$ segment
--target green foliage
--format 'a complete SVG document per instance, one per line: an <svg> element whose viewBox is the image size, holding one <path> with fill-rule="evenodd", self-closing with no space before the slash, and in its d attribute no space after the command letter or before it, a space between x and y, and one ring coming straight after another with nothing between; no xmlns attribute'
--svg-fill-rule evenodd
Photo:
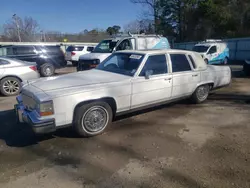
<svg viewBox="0 0 250 188"><path fill-rule="evenodd" d="M116 25L112 26L114 27L108 27L106 31L109 35L111 35L118 34L121 28L120 26Z"/></svg>
<svg viewBox="0 0 250 188"><path fill-rule="evenodd" d="M155 30L158 34L162 34L168 36L176 36L177 41L181 41L202 40L208 38L217 38L240 37L250 36L250 0L154 0L147 8L149 9L149 13L153 11L154 19L154 24ZM148 0L137 0L136 3L147 4Z"/></svg>

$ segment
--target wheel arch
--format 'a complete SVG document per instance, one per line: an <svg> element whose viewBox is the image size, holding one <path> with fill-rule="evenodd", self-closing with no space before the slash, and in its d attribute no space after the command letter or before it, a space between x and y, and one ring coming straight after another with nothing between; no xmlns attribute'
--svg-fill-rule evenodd
<svg viewBox="0 0 250 188"><path fill-rule="evenodd" d="M117 110L117 104L114 98L112 97L101 97L103 98L93 99L89 100L80 102L74 107L73 116L73 123L74 123L77 110L79 108L84 105L95 102L105 102L110 105L110 106L112 110L113 116L114 118Z"/></svg>
<svg viewBox="0 0 250 188"><path fill-rule="evenodd" d="M21 82L23 82L23 80L19 77L16 75L7 75L3 76L1 79L0 77L0 81L1 81L6 78L9 77L13 77L17 79Z"/></svg>
<svg viewBox="0 0 250 188"><path fill-rule="evenodd" d="M208 81L210 82L204 82L197 84L196 89L200 86L205 85L209 85L210 86L210 90L212 90L214 86L214 82L212 81Z"/></svg>

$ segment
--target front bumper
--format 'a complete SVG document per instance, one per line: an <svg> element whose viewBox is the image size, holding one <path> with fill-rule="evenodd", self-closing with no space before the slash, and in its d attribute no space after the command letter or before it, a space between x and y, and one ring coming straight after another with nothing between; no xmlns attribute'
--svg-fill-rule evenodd
<svg viewBox="0 0 250 188"><path fill-rule="evenodd" d="M15 109L17 117L18 122L21 123L25 123L29 124L34 132L38 134L42 134L47 133L54 132L56 129L55 123L55 119L53 118L44 119L40 120L38 114L34 111L28 111L25 107L22 102L22 98L20 95L16 97L18 103L15 105Z"/></svg>

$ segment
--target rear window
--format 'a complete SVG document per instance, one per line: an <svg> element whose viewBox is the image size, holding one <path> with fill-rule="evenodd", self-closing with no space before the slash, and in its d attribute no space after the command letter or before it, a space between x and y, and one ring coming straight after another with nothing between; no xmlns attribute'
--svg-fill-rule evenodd
<svg viewBox="0 0 250 188"><path fill-rule="evenodd" d="M77 51L81 51L85 48L84 47L74 46L69 46L66 50L68 52Z"/></svg>
<svg viewBox="0 0 250 188"><path fill-rule="evenodd" d="M94 49L94 47L87 47L87 51L92 52Z"/></svg>

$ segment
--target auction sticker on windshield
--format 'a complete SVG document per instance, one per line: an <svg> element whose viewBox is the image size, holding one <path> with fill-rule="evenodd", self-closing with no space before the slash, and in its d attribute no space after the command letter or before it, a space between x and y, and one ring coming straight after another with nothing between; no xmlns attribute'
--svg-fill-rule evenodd
<svg viewBox="0 0 250 188"><path fill-rule="evenodd" d="M137 60L141 59L142 56L141 55L137 55L133 54L128 58L135 59L139 59Z"/></svg>

